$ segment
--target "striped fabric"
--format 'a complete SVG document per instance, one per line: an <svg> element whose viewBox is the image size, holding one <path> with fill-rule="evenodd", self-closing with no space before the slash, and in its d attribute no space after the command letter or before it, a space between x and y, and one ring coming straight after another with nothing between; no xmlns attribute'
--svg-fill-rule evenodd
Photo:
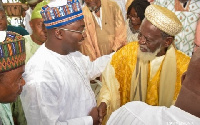
<svg viewBox="0 0 200 125"><path fill-rule="evenodd" d="M25 64L25 42L24 38L20 35L16 33L10 31L6 31L6 37L4 41L0 41L0 72L3 72L11 70L16 68L20 66Z"/></svg>
<svg viewBox="0 0 200 125"><path fill-rule="evenodd" d="M47 5L46 5L43 7L42 8L41 14L43 19L44 19L44 23L47 29L52 29L50 28L58 27L63 25L67 25L68 24L76 21L79 20L83 19L83 16L81 6L78 0L68 0L67 5L64 5L56 7L50 7Z"/></svg>

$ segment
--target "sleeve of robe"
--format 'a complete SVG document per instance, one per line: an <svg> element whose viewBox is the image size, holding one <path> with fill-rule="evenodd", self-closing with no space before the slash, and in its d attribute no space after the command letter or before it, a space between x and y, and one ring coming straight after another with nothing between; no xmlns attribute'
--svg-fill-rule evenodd
<svg viewBox="0 0 200 125"><path fill-rule="evenodd" d="M62 86L59 85L61 84L57 84L57 80L54 76L54 74L50 71L52 70L47 70L41 69L41 71L37 71L33 72L27 76L25 75L23 76L26 81L26 86L24 86L24 89L22 94L21 95L22 104L23 106L28 125L91 125L93 124L93 120L91 116L77 117L79 118L70 119L63 121L59 121L59 119L61 107L57 106L59 105L59 95L60 95L62 91L60 91ZM52 86L50 85L55 84Z"/></svg>
<svg viewBox="0 0 200 125"><path fill-rule="evenodd" d="M107 121L107 125L195 125L199 124L200 120L199 118L189 113L184 111L177 107L173 106L172 106L169 108L162 106L152 106L147 104L143 102L138 101L135 101L127 103L120 108L114 112L112 114L108 122Z"/></svg>
<svg viewBox="0 0 200 125"><path fill-rule="evenodd" d="M114 53L110 53L112 54L102 56L96 59L95 61L91 62L88 56L85 56L87 62L84 63L87 63L87 69L86 69L88 72L88 76L90 80L96 79L95 78L100 76L105 69L108 63L111 59L111 58Z"/></svg>
<svg viewBox="0 0 200 125"><path fill-rule="evenodd" d="M106 122L110 116L112 112L120 107L120 95L119 91L120 85L118 81L115 76L115 70L110 63L109 63L106 68L102 75L102 87L100 91L99 97L97 101L98 105L102 102L105 102L107 105L107 114L104 119L104 122Z"/></svg>
<svg viewBox="0 0 200 125"><path fill-rule="evenodd" d="M116 6L113 6L115 18L115 41L113 42L114 44L112 48L112 50L116 50L115 51L126 44L127 43L126 38L127 40L127 33L126 28L127 30L126 26L121 10L117 4L118 3L113 4Z"/></svg>

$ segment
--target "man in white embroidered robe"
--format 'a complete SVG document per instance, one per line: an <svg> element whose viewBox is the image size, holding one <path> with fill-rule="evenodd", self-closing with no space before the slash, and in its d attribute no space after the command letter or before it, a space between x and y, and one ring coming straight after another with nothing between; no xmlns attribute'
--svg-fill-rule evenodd
<svg viewBox="0 0 200 125"><path fill-rule="evenodd" d="M32 57L27 64L25 69L24 78L27 83L21 96L22 103L27 121L28 125L55 125L59 124L80 125L94 125L99 123L98 116L98 111L96 106L96 102L94 94L90 86L90 81L101 74L110 58L111 58L111 55L106 56L106 55L100 58L93 62L90 61L89 57L84 56L78 51L81 44L85 36L84 30L85 26L82 13L81 6L77 0L68 1L62 0L61 2L51 1L48 5L43 7L41 13L44 20L44 23L47 29L47 40L37 51ZM70 14L64 10L68 8L73 9ZM54 13L59 8L58 14L63 16L60 17Z"/></svg>

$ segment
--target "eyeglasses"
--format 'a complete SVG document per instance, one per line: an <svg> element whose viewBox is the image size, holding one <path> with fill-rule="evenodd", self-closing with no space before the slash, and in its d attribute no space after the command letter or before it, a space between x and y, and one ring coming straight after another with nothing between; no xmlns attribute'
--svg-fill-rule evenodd
<svg viewBox="0 0 200 125"><path fill-rule="evenodd" d="M129 20L130 19L139 18L137 15L131 16L133 15L128 15Z"/></svg>
<svg viewBox="0 0 200 125"><path fill-rule="evenodd" d="M82 31L72 30L64 28L55 27L55 29L58 29L67 31L74 32L82 34L85 32L85 27Z"/></svg>

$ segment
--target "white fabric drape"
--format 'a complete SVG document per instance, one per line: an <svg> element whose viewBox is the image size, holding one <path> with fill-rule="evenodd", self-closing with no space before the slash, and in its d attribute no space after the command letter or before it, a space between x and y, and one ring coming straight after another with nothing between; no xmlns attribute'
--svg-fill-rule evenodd
<svg viewBox="0 0 200 125"><path fill-rule="evenodd" d="M107 125L173 125L181 125L185 124L192 125L198 125L200 122L200 118L197 117L192 115L191 114L184 111L177 107L173 106L173 105L169 108L162 106L151 106L146 104L146 103L138 101L134 101L126 104L111 114L109 121L108 119Z"/></svg>

